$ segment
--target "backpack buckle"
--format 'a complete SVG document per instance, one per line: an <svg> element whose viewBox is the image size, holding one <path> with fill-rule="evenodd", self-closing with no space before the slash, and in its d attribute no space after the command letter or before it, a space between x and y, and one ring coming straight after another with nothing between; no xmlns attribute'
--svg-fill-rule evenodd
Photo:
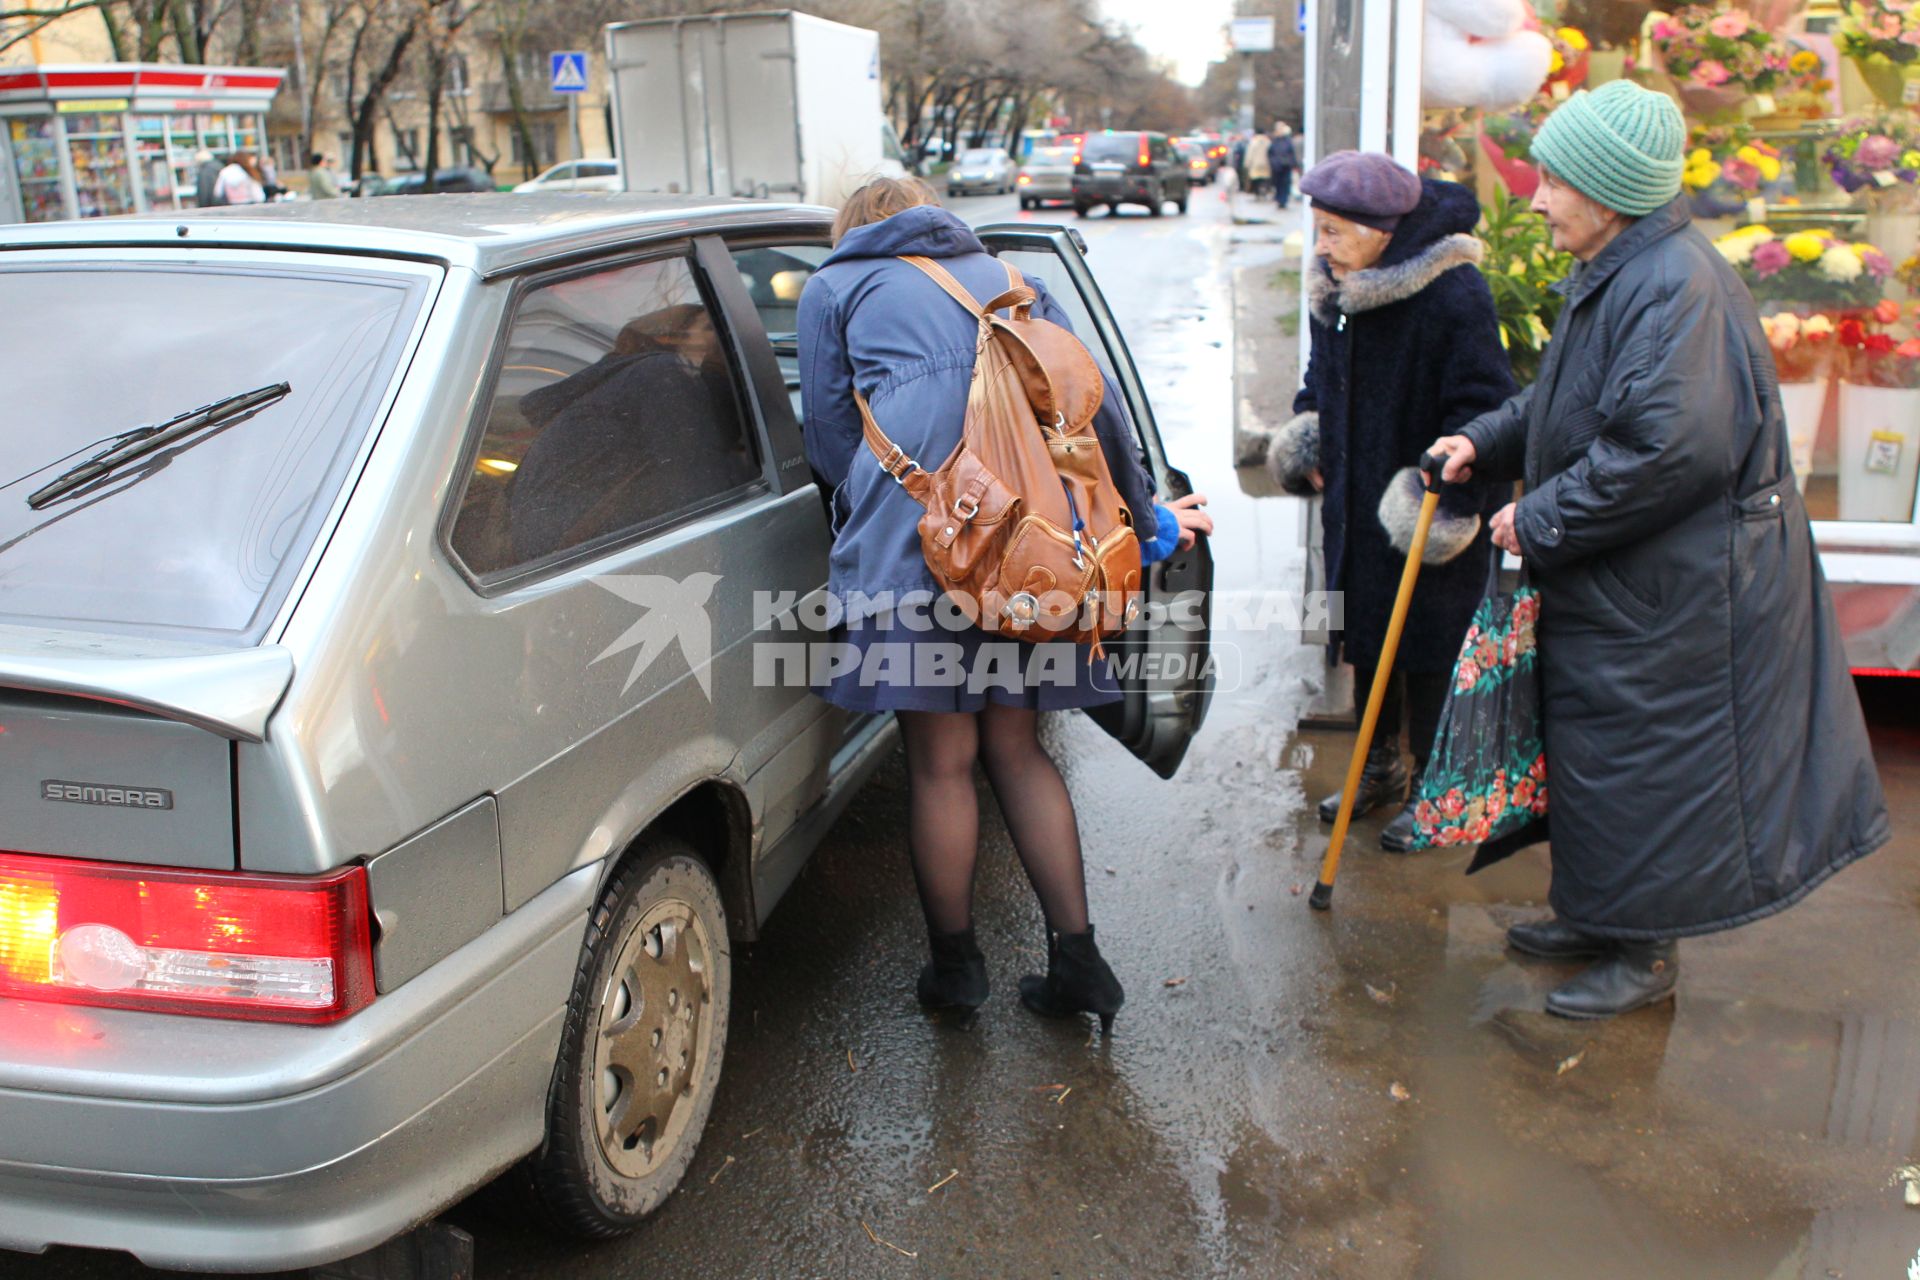
<svg viewBox="0 0 1920 1280"><path fill-rule="evenodd" d="M879 466L892 478L904 487L906 476L914 471L920 470L919 464L906 454L902 448L895 443L884 457L879 459Z"/></svg>

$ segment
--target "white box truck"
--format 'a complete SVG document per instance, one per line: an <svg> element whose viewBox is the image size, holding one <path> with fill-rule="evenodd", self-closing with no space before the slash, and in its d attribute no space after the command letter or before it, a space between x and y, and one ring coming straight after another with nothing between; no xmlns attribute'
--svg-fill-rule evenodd
<svg viewBox="0 0 1920 1280"><path fill-rule="evenodd" d="M781 199L834 206L873 175L903 176L903 156L882 107L878 33L789 11L662 18L613 24L606 29L616 152L627 191Z"/></svg>

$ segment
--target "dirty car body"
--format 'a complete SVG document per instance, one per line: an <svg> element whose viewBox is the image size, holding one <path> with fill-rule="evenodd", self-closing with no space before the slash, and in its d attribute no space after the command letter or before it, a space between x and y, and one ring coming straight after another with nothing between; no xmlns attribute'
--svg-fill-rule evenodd
<svg viewBox="0 0 1920 1280"><path fill-rule="evenodd" d="M728 946L751 937L894 737L890 719L851 717L755 664L825 585L830 538L823 499L803 460L790 333L781 331L808 266L825 256L831 211L760 203L575 194L320 202L12 229L0 237L0 363L15 401L0 485L0 1107L0 1249L126 1249L151 1265L246 1272L314 1265L371 1249L526 1158L593 1233L630 1226L670 1193L698 1140L724 1048ZM1206 707L1204 682L1133 686L1107 727L1158 771L1170 774ZM1158 568L1154 590L1206 585L1205 547ZM1143 450L1168 493L1186 486L1166 465L1142 397ZM666 1036L657 1088L642 1046L657 999ZM1040 254L1065 239L1011 230L1001 244ZM112 335L63 360L60 346L86 330ZM169 435L134 434L201 410ZM117 467L75 471L119 449Z"/></svg>

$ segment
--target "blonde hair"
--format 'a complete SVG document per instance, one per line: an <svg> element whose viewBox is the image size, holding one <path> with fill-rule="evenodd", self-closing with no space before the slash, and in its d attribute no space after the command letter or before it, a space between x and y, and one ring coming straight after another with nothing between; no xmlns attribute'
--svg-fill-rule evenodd
<svg viewBox="0 0 1920 1280"><path fill-rule="evenodd" d="M833 244L837 245L846 234L855 228L877 222L910 208L926 205L939 206L940 202L934 191L926 182L914 177L898 178L883 177L869 181L850 195L836 216L831 231Z"/></svg>

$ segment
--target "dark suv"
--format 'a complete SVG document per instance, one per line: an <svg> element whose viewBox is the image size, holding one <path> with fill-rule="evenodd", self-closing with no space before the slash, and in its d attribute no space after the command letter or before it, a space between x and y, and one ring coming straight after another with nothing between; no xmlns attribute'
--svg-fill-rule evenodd
<svg viewBox="0 0 1920 1280"><path fill-rule="evenodd" d="M1187 162L1164 134L1141 132L1088 133L1074 162L1073 197L1076 214L1084 217L1098 204L1115 211L1122 204L1143 204L1153 216L1161 216L1166 201L1175 201L1179 213L1187 213L1192 182Z"/></svg>

